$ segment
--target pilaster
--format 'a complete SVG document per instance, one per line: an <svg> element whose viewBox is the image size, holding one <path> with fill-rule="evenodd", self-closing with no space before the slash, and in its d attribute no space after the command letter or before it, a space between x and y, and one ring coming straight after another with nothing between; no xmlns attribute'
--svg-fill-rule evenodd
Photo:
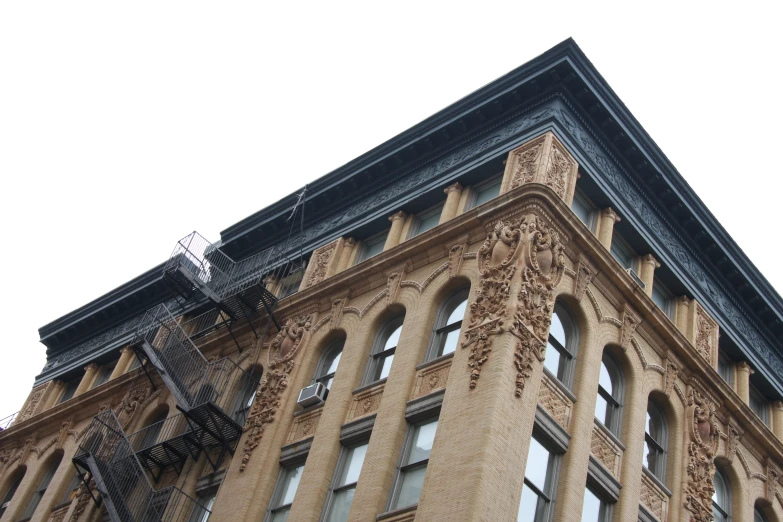
<svg viewBox="0 0 783 522"><path fill-rule="evenodd" d="M443 207L439 221L439 224L442 224L456 216L458 207L460 201L460 197L463 191L463 186L458 182L456 182L444 189L444 193L446 193L447 197Z"/></svg>
<svg viewBox="0 0 783 522"><path fill-rule="evenodd" d="M651 254L647 254L641 257L640 270L640 277L645 285L645 293L650 297L652 297L654 281L655 270L661 266L659 262Z"/></svg>
<svg viewBox="0 0 783 522"><path fill-rule="evenodd" d="M135 356L135 353L133 349L129 347L123 347L120 351L120 357L111 375L109 380L112 380L124 374L130 366L131 362Z"/></svg>
<svg viewBox="0 0 783 522"><path fill-rule="evenodd" d="M598 215L596 235L600 243L608 250L611 248L613 233L613 228L615 224L621 220L621 219L610 206L601 210Z"/></svg>
<svg viewBox="0 0 783 522"><path fill-rule="evenodd" d="M400 243L402 230L407 217L406 213L402 211L398 211L390 216L389 219L391 226L383 250L386 251L396 246Z"/></svg>
<svg viewBox="0 0 783 522"><path fill-rule="evenodd" d="M737 393L744 403L748 405L750 404L750 385L749 378L754 372L749 363L745 361L741 361L736 364L736 389Z"/></svg>
<svg viewBox="0 0 783 522"><path fill-rule="evenodd" d="M74 398L79 396L85 392L89 390L98 368L97 364L92 363L84 367L85 373L76 390L74 394Z"/></svg>

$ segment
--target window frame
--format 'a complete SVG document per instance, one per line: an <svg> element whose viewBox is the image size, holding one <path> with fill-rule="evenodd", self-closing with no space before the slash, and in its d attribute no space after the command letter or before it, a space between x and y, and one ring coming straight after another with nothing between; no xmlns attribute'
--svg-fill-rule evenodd
<svg viewBox="0 0 783 522"><path fill-rule="evenodd" d="M667 462L669 454L668 449L669 429L668 420L663 410L653 399L648 397L648 403L646 413L649 414L651 408L660 419L662 435L660 441L654 439L648 431L647 424L645 427L644 444L646 445L650 443L654 444L658 454L656 461L655 469L650 469L643 459L643 467L649 471L658 481L665 485L666 483Z"/></svg>
<svg viewBox="0 0 783 522"><path fill-rule="evenodd" d="M594 487L588 482L585 486L585 493L589 492L599 500L600 504L597 522L610 522L612 518L614 503L608 501L603 494ZM582 516L584 516L583 512Z"/></svg>
<svg viewBox="0 0 783 522"><path fill-rule="evenodd" d="M363 240L361 240L358 252L357 253L356 258L353 264L356 265L383 252L383 244L384 246L390 230L388 228ZM382 244L381 251L377 254L371 256L367 256L369 245L375 245L379 243Z"/></svg>
<svg viewBox="0 0 783 522"><path fill-rule="evenodd" d="M600 383L600 375L598 386L598 395L606 401L606 411L611 413L610 419L608 424L602 419L596 418L600 424L619 440L621 436L622 426L622 415L625 386L624 375L613 356L604 349L601 362L606 368L611 380L614 376L613 389L614 394L610 394Z"/></svg>
<svg viewBox="0 0 783 522"><path fill-rule="evenodd" d="M232 415L233 420L240 424L244 423L255 399L258 387L263 376L263 367L254 365L244 374L248 377L243 386L241 386L236 397Z"/></svg>
<svg viewBox="0 0 783 522"><path fill-rule="evenodd" d="M91 389L97 388L99 386L108 382L119 360L114 360L100 366L96 375L93 383Z"/></svg>
<svg viewBox="0 0 783 522"><path fill-rule="evenodd" d="M79 377L66 382L63 389L57 404L61 404L73 398L83 376Z"/></svg>
<svg viewBox="0 0 783 522"><path fill-rule="evenodd" d="M444 346L446 338L450 332L455 331L461 332L462 326L464 322L464 317L458 321L450 324L446 324L450 316L462 303L468 301L470 289L469 287L463 287L455 291L446 299L442 303L437 313L429 343L425 357L425 363L451 354L443 354L439 353Z"/></svg>
<svg viewBox="0 0 783 522"><path fill-rule="evenodd" d="M15 471L16 477L10 483L4 494L2 502L0 502L0 517L2 517L16 494L20 485L26 474L27 470L26 468Z"/></svg>
<svg viewBox="0 0 783 522"><path fill-rule="evenodd" d="M561 379L544 366L544 371L552 378L556 381L561 383L567 390L571 391L574 379L576 362L578 354L579 340L579 331L576 322L571 315L567 308L557 301L552 313L557 315L562 325L566 340L565 346L555 339L550 330L547 343L552 345L554 349L558 351L561 357L558 367L563 364L563 378Z"/></svg>
<svg viewBox="0 0 783 522"><path fill-rule="evenodd" d="M382 371L383 363L387 358L392 357L392 362L398 345L388 348L384 348L387 342L395 331L403 326L405 315L400 315L394 317L387 321L377 334L371 350L364 376L362 382L363 386L385 382L386 377L376 377L379 371Z"/></svg>
<svg viewBox="0 0 783 522"><path fill-rule="evenodd" d="M327 396L330 388L327 384L329 380L333 381L337 370L339 367L339 359L334 372L326 373L329 369L333 360L330 356L339 349L339 353L336 357L340 358L344 349L345 341L345 337L341 337L330 342L324 350L319 361L312 379L311 384L321 383L326 389ZM326 366L327 361L330 361L329 366Z"/></svg>
<svg viewBox="0 0 783 522"><path fill-rule="evenodd" d="M724 522L731 522L732 516L732 506L731 489L728 484L726 477L718 467L716 467L713 483L715 491L715 495L712 500L713 514L716 508L719 510L724 518ZM720 490L723 494L725 502L723 506L717 504L716 499L718 495L719 489L715 479L716 476L720 481Z"/></svg>
<svg viewBox="0 0 783 522"><path fill-rule="evenodd" d="M288 474L302 467L302 475L304 471L305 460L297 460L297 461L286 463L285 465L281 463L281 467L277 477L275 487L265 514L264 522L271 522L276 513L286 509L290 512L296 494L300 483L297 483L297 487L294 493L294 498L289 504L281 504L284 495L283 484L288 478Z"/></svg>
<svg viewBox="0 0 783 522"><path fill-rule="evenodd" d="M502 179L503 175L502 173L498 173L480 182L473 185L469 198L465 207L465 212L481 205L477 203L479 191L480 192L487 189L497 184L498 190L498 194L492 198L481 204L484 204L496 198L500 195L500 191L502 187Z"/></svg>
<svg viewBox="0 0 783 522"><path fill-rule="evenodd" d="M595 228L597 220L598 207L577 187L575 190L571 206L571 210L577 217L591 232L595 232ZM588 210L588 218L587 222L583 221L579 215L573 209L574 203L578 201Z"/></svg>
<svg viewBox="0 0 783 522"><path fill-rule="evenodd" d="M734 388L734 362L726 355L724 351L719 349L718 354L718 372L721 377L730 387Z"/></svg>
<svg viewBox="0 0 783 522"><path fill-rule="evenodd" d="M674 295L663 283L658 281L654 276L652 285L651 296L655 295L656 290L661 294L663 294L664 302L664 306L662 307L653 299L654 303L663 311L665 315L671 319L673 319L675 310L674 301Z"/></svg>
<svg viewBox="0 0 783 522"><path fill-rule="evenodd" d="M638 256L634 250L621 235L614 231L612 238L612 242L609 249L610 253L615 260L621 265L624 270L630 269L637 273L637 260ZM617 256L621 254L626 254L630 259L630 266L625 266Z"/></svg>
<svg viewBox="0 0 783 522"><path fill-rule="evenodd" d="M769 426L769 417L770 401L751 383L749 386L749 407L758 418L762 421L764 425Z"/></svg>
<svg viewBox="0 0 783 522"><path fill-rule="evenodd" d="M63 454L53 456L47 463L47 467L44 473L38 482L36 487L33 491L27 506L21 516L22 521L29 519L34 515L46 493L52 485L52 481L63 459Z"/></svg>
<svg viewBox="0 0 783 522"><path fill-rule="evenodd" d="M280 278L277 295L277 299L280 300L284 299L296 293L300 290L303 280L304 280L305 268L301 266L292 267L285 276ZM295 276L299 276L297 281Z"/></svg>
<svg viewBox="0 0 783 522"><path fill-rule="evenodd" d="M418 502L404 506L397 506L402 487L404 473L424 467L426 479L426 471L430 458L423 459L414 463L408 463L413 446L415 442L414 433L419 427L435 422L439 422L440 408L438 404L437 413L413 420L409 418L402 450L398 461L392 486L391 493L387 502L386 512L399 510L409 508L416 506ZM434 437L437 437L437 431L438 427L436 425ZM433 449L435 439L433 437Z"/></svg>
<svg viewBox="0 0 783 522"><path fill-rule="evenodd" d="M438 225L437 223L432 227L426 230L421 230L420 224L423 220L428 219L437 215L440 216L442 212L445 202L441 201L441 202L422 211L415 214L408 234L407 239L411 239L428 230L435 229Z"/></svg>
<svg viewBox="0 0 783 522"><path fill-rule="evenodd" d="M322 514L319 520L322 522L327 521L331 515L333 505L333 501L336 494L350 489L355 489L358 484L366 457L366 452L356 481L340 485L339 481L348 462L348 454L361 446L369 446L369 436L360 441L356 441L350 444L342 443L337 465L336 465L324 505Z"/></svg>

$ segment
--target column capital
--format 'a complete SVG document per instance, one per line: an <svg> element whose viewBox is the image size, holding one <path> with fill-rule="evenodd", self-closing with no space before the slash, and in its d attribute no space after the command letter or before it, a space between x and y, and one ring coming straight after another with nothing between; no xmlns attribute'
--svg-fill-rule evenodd
<svg viewBox="0 0 783 522"><path fill-rule="evenodd" d="M404 220L407 216L407 214L403 211L401 210L397 212L388 217L389 221L393 222L399 220Z"/></svg>
<svg viewBox="0 0 783 522"><path fill-rule="evenodd" d="M750 375L754 374L755 372L747 361L741 361L736 363L736 367L737 371L747 372Z"/></svg>
<svg viewBox="0 0 783 522"><path fill-rule="evenodd" d="M129 346L126 346L122 348L121 347L120 352L122 354L131 353L135 353L134 352L133 348Z"/></svg>
<svg viewBox="0 0 783 522"><path fill-rule="evenodd" d="M773 409L774 410L779 411L783 411L783 401L772 401L771 405Z"/></svg>
<svg viewBox="0 0 783 522"><path fill-rule="evenodd" d="M463 190L463 186L458 182L456 182L444 188L444 193L448 194L452 192L454 192L461 193Z"/></svg>
<svg viewBox="0 0 783 522"><path fill-rule="evenodd" d="M621 221L621 218L619 216L611 207L608 207L601 210L602 217L603 216L611 219L616 223Z"/></svg>
<svg viewBox="0 0 783 522"><path fill-rule="evenodd" d="M351 237L346 237L344 241L344 245L347 246L351 247L355 245L357 242L357 240L355 238Z"/></svg>
<svg viewBox="0 0 783 522"><path fill-rule="evenodd" d="M85 372L95 371L98 369L98 365L95 363L91 363L84 367Z"/></svg>
<svg viewBox="0 0 783 522"><path fill-rule="evenodd" d="M661 265L653 255L648 253L641 258L642 262L646 263L651 265L656 269L661 267Z"/></svg>

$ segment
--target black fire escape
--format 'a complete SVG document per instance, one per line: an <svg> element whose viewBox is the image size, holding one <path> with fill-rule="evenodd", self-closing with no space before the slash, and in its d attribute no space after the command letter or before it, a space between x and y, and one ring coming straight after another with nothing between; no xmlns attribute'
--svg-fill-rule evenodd
<svg viewBox="0 0 783 522"><path fill-rule="evenodd" d="M179 242L164 270L164 278L189 302L207 299L214 307L188 323L183 323L163 304L150 308L139 324L133 344L138 357L154 368L174 397L181 413L146 427L126 437L113 411L105 412L94 419L74 461L85 482L89 472L113 522L135 522L204 520L208 513L205 508L176 488L153 489L149 476L157 482L166 466L174 466L179 472L188 457L195 459L204 454L215 471L226 454L232 454L243 428L258 382L227 357L210 363L194 344L194 340L222 325L229 327L237 321L246 321L252 327L251 318L257 314L267 316L266 324L279 325L273 314L278 300L264 282L277 281L290 269L287 262L271 259L271 249L236 263L219 249L194 232Z"/></svg>

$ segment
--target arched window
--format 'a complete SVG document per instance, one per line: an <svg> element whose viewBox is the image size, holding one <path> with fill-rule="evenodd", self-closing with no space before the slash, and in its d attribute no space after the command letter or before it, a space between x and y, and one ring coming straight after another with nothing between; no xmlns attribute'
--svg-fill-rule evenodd
<svg viewBox="0 0 783 522"><path fill-rule="evenodd" d="M10 485L5 493L2 498L2 502L0 505L0 517L2 517L25 475L26 467L16 471L16 476L11 480Z"/></svg>
<svg viewBox="0 0 783 522"><path fill-rule="evenodd" d="M714 477L714 485L715 491L713 495L713 510L714 522L730 522L731 502L730 491L728 486L728 482L722 473L717 468Z"/></svg>
<svg viewBox="0 0 783 522"><path fill-rule="evenodd" d="M145 428L139 431L141 438L140 446L135 450L139 451L143 449L149 448L155 445L163 427L163 424L168 415L168 408L164 407L159 411L154 413L148 421Z"/></svg>
<svg viewBox="0 0 783 522"><path fill-rule="evenodd" d="M662 411L653 401L648 399L645 435L644 456L643 465L655 476L663 483L665 483L665 474L667 450L668 431L665 417Z"/></svg>
<svg viewBox="0 0 783 522"><path fill-rule="evenodd" d="M758 508L754 508L754 522L767 522L766 518Z"/></svg>
<svg viewBox="0 0 783 522"><path fill-rule="evenodd" d="M335 373L339 363L344 344L344 339L340 339L333 342L328 346L319 362L313 381L314 383L321 382L328 391L331 387Z"/></svg>
<svg viewBox="0 0 783 522"><path fill-rule="evenodd" d="M565 309L560 304L556 304L552 319L544 364L545 368L563 384L570 388L573 377L573 371L578 343L577 332L574 323Z"/></svg>
<svg viewBox="0 0 783 522"><path fill-rule="evenodd" d="M598 393L595 410L595 417L611 432L619 438L620 434L620 426L623 391L623 386L622 375L617 364L611 356L605 350L601 362L599 377Z"/></svg>
<svg viewBox="0 0 783 522"><path fill-rule="evenodd" d="M438 314L435 324L432 338L427 355L426 360L431 360L444 355L452 353L456 350L464 315L467 307L468 289L461 289L444 302Z"/></svg>
<svg viewBox="0 0 783 522"><path fill-rule="evenodd" d="M241 382L237 384L239 388L234 408L233 420L240 426L244 424L255 397L262 374L263 370L260 366L254 366L244 373L240 373Z"/></svg>
<svg viewBox="0 0 783 522"><path fill-rule="evenodd" d="M45 470L43 475L28 505L21 518L24 519L30 518L34 513L45 493L62 459L62 452L54 455Z"/></svg>
<svg viewBox="0 0 783 522"><path fill-rule="evenodd" d="M400 337L403 321L403 317L398 317L388 322L380 331L373 348L368 365L367 371L365 375L364 384L369 384L388 377L393 360L396 348Z"/></svg>

